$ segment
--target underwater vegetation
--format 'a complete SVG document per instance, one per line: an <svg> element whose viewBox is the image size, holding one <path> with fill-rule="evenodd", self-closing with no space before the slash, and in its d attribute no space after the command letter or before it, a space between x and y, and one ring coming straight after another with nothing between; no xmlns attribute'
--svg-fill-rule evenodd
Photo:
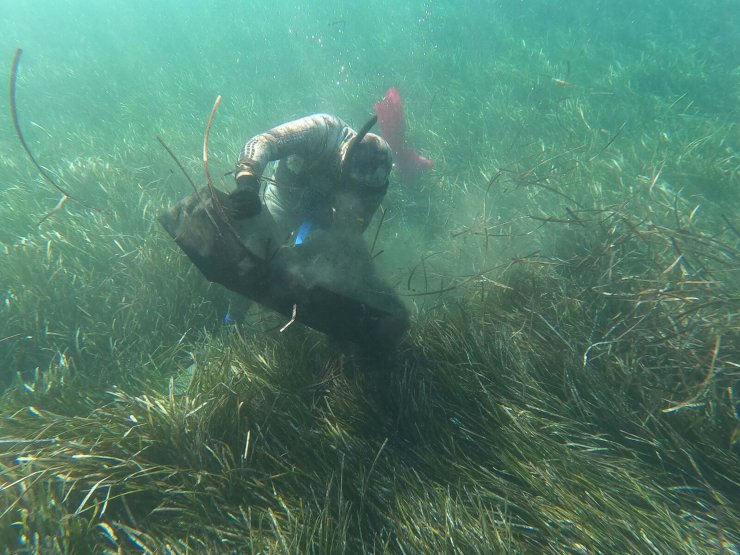
<svg viewBox="0 0 740 555"><path fill-rule="evenodd" d="M146 44L159 55L132 57L149 71L135 71L102 48L95 56L70 48L64 60L26 46L15 80L17 123L39 164L63 190L51 188L19 145L10 109L0 119L0 553L677 553L737 553L740 548L740 173L737 46L721 42L738 31L732 2L682 3L682 10L625 1L623 19L603 17L610 3L595 1L591 11L560 7L554 15L546 2L472 2L466 10L399 2L390 21L385 6L300 8L282 1L247 32L265 62L249 68L249 88L241 82L231 44L217 41L202 55L185 43L161 66L168 44L163 33ZM235 153L249 134L311 111L331 111L358 125L392 86L402 94L407 124L397 146L435 161L407 183L392 182L384 207L366 233L379 274L391 284L412 313L410 329L397 350L373 360L254 304L238 325L222 325L230 297L199 274L156 221L162 211L192 190L178 164L203 186L202 142L210 108L219 93L224 98L210 130L209 161L215 187L227 189ZM377 38L385 57L368 55L355 36ZM15 47L1 38L10 75ZM377 17L386 23L372 36L365 25ZM281 44L260 40L280 31ZM167 21L177 30L182 12ZM245 16L228 12L237 27Z"/></svg>
<svg viewBox="0 0 740 555"><path fill-rule="evenodd" d="M737 542L738 429L733 396L738 328L726 324L740 300L713 287L677 282L671 293L650 288L651 273L644 266L644 250L667 239L658 233L642 234L621 214L604 214L585 239L577 232L567 250L581 253L567 260L536 258L515 262L497 284L481 283L465 295L419 313L400 353L381 364L369 364L331 348L318 333L301 330L286 336L273 332L248 339L236 327L216 336L201 335L194 368L156 389L151 384L90 390L62 363L50 368L3 401L3 533L8 546L18 541L40 552L142 551L147 552L461 552L634 552L709 553ZM159 364L173 364L161 353Z"/></svg>

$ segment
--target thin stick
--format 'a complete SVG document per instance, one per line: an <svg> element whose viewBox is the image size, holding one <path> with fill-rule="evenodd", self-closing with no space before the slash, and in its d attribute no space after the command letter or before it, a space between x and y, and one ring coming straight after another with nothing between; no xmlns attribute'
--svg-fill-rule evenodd
<svg viewBox="0 0 740 555"><path fill-rule="evenodd" d="M416 270L419 266L419 264L418 264L410 271L409 276L407 282L407 290L410 290L410 285L414 274Z"/></svg>
<svg viewBox="0 0 740 555"><path fill-rule="evenodd" d="M69 194L61 187L56 182L49 173L37 160L32 153L26 142L21 130L17 113L16 96L16 85L18 69L22 53L22 49L18 48L15 52L12 64L9 85L10 106L13 123L16 134L21 145L27 155L44 179L63 195L55 207L44 215L38 222L39 225L51 216L62 209L67 200L72 200L89 209L100 212L101 210L86 203Z"/></svg>
<svg viewBox="0 0 740 555"><path fill-rule="evenodd" d="M281 333L283 332L291 325L296 321L297 315L297 304L293 304L292 315L291 319L284 326L280 328L279 332Z"/></svg>
<svg viewBox="0 0 740 555"><path fill-rule="evenodd" d="M60 200L55 207L44 215L37 223L39 225L54 214L62 210L66 201L70 199L69 195L64 194Z"/></svg>
<svg viewBox="0 0 740 555"><path fill-rule="evenodd" d="M210 131L216 111L221 101L221 96L219 95L215 101L204 133L203 156L204 170L207 180L208 187L211 194L213 204L218 210L224 220L228 222L228 218L218 198L217 193L212 181L209 170L208 159L208 144Z"/></svg>
<svg viewBox="0 0 740 555"><path fill-rule="evenodd" d="M193 180L174 153L163 140L157 135L157 139L161 145L171 157L191 185L194 191L195 196L201 203L201 199L197 188ZM220 236L220 230L211 213L206 210L206 214L209 219L219 234ZM204 156L207 156L207 147L204 145ZM212 114L208 124L210 126L214 115ZM207 135L206 137L206 143L207 141Z"/></svg>
<svg viewBox="0 0 740 555"><path fill-rule="evenodd" d="M197 197L198 195L198 191L196 186L193 180L174 153L163 140L159 135L156 138L160 144L170 156L176 164L182 173L191 185Z"/></svg>
<svg viewBox="0 0 740 555"><path fill-rule="evenodd" d="M54 180L35 158L25 140L20 127L17 113L16 100L16 89L17 71L22 53L22 49L18 48L15 52L10 77L10 102L11 114L14 126L18 139L29 158L43 177L56 189L64 196L76 200L57 184Z"/></svg>
<svg viewBox="0 0 740 555"><path fill-rule="evenodd" d="M370 252L371 256L374 251L379 234L385 219L386 214L386 210L381 206L381 218L376 230L376 231L371 248Z"/></svg>

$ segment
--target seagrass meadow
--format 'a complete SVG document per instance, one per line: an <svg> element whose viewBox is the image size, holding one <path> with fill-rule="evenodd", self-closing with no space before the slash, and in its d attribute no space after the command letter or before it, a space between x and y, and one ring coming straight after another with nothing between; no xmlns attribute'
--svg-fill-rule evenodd
<svg viewBox="0 0 740 555"><path fill-rule="evenodd" d="M15 49L23 48L14 85L0 105L0 553L224 553L329 553L740 554L740 5L737 0L584 1L506 0L368 2L279 0L263 5L247 2L5 2L0 10L0 61L9 84ZM391 85L404 99L408 142L436 165L413 183L393 178L382 208L366 233L379 274L392 286L411 312L411 326L397 350L368 361L346 346L253 304L237 326L222 322L230 300L223 289L206 281L159 225L156 217L192 189L157 137L164 141L199 186L205 184L202 159L204 128L217 95L223 97L210 132L208 159L216 187L231 190L235 155L249 136L315 111L334 113L359 128ZM44 178L22 148L11 114L13 104L28 148L68 199Z"/></svg>

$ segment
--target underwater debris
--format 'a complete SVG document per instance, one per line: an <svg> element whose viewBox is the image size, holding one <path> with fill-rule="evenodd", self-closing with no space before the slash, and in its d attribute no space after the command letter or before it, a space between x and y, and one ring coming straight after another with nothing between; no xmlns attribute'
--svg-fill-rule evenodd
<svg viewBox="0 0 740 555"><path fill-rule="evenodd" d="M66 192L51 176L49 172L39 163L31 151L22 133L17 112L16 99L16 85L18 69L22 53L22 49L18 48L15 52L11 67L9 86L10 104L11 115L16 135L23 149L42 177L55 189L62 194L62 196L56 206L39 219L37 223L39 225L56 213L60 212L68 200L72 200L89 209L94 210L98 210Z"/></svg>

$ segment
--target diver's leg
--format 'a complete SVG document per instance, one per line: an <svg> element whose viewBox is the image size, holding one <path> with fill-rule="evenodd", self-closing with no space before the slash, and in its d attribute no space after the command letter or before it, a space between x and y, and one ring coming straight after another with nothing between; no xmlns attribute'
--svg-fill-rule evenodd
<svg viewBox="0 0 740 555"><path fill-rule="evenodd" d="M225 325L238 324L244 323L246 314L253 302L245 296L229 291L227 293L228 306L223 318L223 322Z"/></svg>
<svg viewBox="0 0 740 555"><path fill-rule="evenodd" d="M216 323L212 326L214 330L220 326L227 325L239 324L243 323L246 315L253 301L242 295L225 288L218 288L214 293L212 300L216 314Z"/></svg>

